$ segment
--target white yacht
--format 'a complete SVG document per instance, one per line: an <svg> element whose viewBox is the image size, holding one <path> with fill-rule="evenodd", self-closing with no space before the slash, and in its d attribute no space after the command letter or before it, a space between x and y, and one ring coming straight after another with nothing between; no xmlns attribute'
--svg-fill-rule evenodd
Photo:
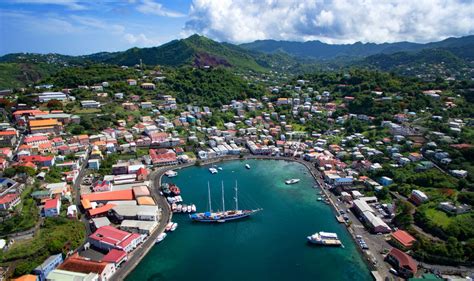
<svg viewBox="0 0 474 281"><path fill-rule="evenodd" d="M171 232L175 231L177 228L178 227L178 223L172 223L172 225L170 229Z"/></svg>
<svg viewBox="0 0 474 281"><path fill-rule="evenodd" d="M299 179L289 179L284 182L288 185L297 183L301 180Z"/></svg>
<svg viewBox="0 0 474 281"><path fill-rule="evenodd" d="M311 243L326 246L342 246L342 244L338 237L336 233L324 232L321 231L310 236L307 236L307 240Z"/></svg>
<svg viewBox="0 0 474 281"><path fill-rule="evenodd" d="M247 164L244 166L248 169L250 169L251 168L249 164Z"/></svg>
<svg viewBox="0 0 474 281"><path fill-rule="evenodd" d="M166 238L167 234L163 232L162 234L161 232L160 236L159 234L156 240L156 243L160 243L161 242Z"/></svg>
<svg viewBox="0 0 474 281"><path fill-rule="evenodd" d="M169 170L165 172L165 175L170 178L172 177L176 177L178 174L177 172L172 170Z"/></svg>
<svg viewBox="0 0 474 281"><path fill-rule="evenodd" d="M219 172L218 171L216 168L212 167L210 168L209 169L209 170L211 174L215 174Z"/></svg>

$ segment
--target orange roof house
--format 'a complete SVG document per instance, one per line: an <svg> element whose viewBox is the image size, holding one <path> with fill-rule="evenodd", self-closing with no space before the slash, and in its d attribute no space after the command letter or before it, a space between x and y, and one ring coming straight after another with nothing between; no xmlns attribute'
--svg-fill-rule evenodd
<svg viewBox="0 0 474 281"><path fill-rule="evenodd" d="M407 232L403 230L397 230L391 234L391 241L395 244L401 248L405 250L411 248L416 240L416 239Z"/></svg>
<svg viewBox="0 0 474 281"><path fill-rule="evenodd" d="M57 119L45 119L41 120L30 120L29 123L30 127L39 127L50 126L61 125L61 121L60 123Z"/></svg>
<svg viewBox="0 0 474 281"><path fill-rule="evenodd" d="M155 204L155 203L152 197L148 196L141 196L143 197L139 197L135 200L137 200L138 205L149 205L154 206Z"/></svg>
<svg viewBox="0 0 474 281"><path fill-rule="evenodd" d="M89 209L89 216L92 217L103 214L105 214L114 207L117 206L114 204L106 204L106 205L93 209Z"/></svg>
<svg viewBox="0 0 474 281"><path fill-rule="evenodd" d="M87 199L82 199L81 202L82 205L85 210L91 209L92 207L90 201Z"/></svg>
<svg viewBox="0 0 474 281"><path fill-rule="evenodd" d="M58 266L58 269L76 272L85 273L90 273L92 272L97 274L101 277L100 280L108 280L115 271L115 266L110 263L99 261L94 261L89 259L85 259L81 257L77 254L76 254L65 260L62 264Z"/></svg>
<svg viewBox="0 0 474 281"><path fill-rule="evenodd" d="M56 119L44 119L42 120L31 120L28 122L29 128L31 133L58 133L63 130L63 124Z"/></svg>
<svg viewBox="0 0 474 281"><path fill-rule="evenodd" d="M28 275L24 275L19 277L15 279L12 279L12 281L35 281L39 280L37 275L27 274Z"/></svg>

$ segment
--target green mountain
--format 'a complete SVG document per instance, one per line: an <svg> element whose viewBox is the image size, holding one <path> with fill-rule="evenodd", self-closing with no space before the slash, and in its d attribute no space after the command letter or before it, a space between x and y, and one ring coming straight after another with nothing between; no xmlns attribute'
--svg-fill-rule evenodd
<svg viewBox="0 0 474 281"><path fill-rule="evenodd" d="M474 35L457 38L450 38L437 42L422 44L406 42L386 43L381 44L369 43L363 43L359 42L352 44L328 44L318 41L297 42L291 41L261 40L249 43L239 45L246 49L267 53L274 53L283 52L293 56L311 58L321 60L328 60L340 57L351 58L361 58L378 54L390 54L400 52L420 51L424 49L445 48L458 48L474 44Z"/></svg>
<svg viewBox="0 0 474 281"><path fill-rule="evenodd" d="M160 46L148 48L133 48L120 52L104 52L80 56L70 56L58 54L40 54L22 53L10 54L0 57L0 88L11 87L20 87L37 82L67 68L89 66L94 64L119 65L133 66L141 62L147 65L160 65L176 67L187 65L198 67L211 66L221 66L244 70L261 71L274 70L294 73L313 72L319 70L331 70L352 67L366 67L395 72L405 75L435 75L469 78L474 60L474 36L451 38L438 42L423 44L405 42L377 44L365 44L359 43L343 45L330 45L318 41L296 42L265 40L239 45L220 43L199 35L193 35L185 39L174 40Z"/></svg>
<svg viewBox="0 0 474 281"><path fill-rule="evenodd" d="M232 44L223 43L219 43L203 36L194 35L185 39L175 40L157 47L147 48L133 48L126 51L118 53L103 61L107 63L123 65L132 65L139 64L141 59L144 64L153 65L179 66L189 64L200 67L207 66L220 66L235 67L257 71L264 71L269 65L265 55L247 50Z"/></svg>

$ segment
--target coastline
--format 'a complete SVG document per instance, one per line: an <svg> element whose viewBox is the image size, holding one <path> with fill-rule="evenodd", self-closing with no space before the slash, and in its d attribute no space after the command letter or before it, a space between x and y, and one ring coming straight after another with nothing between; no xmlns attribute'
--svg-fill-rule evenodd
<svg viewBox="0 0 474 281"><path fill-rule="evenodd" d="M135 268L148 253L155 244L156 237L163 233L167 223L172 220L172 212L169 204L164 197L159 194L159 187L161 184L161 179L166 171L171 170L179 170L196 165L196 161L174 166L169 166L161 167L152 172L151 179L152 177L152 196L157 201L157 205L163 210L162 217L160 221L160 225L147 239L144 243L137 248L133 254L125 264L117 270L110 280L124 280ZM321 182L321 178L317 176L318 171L312 166L310 162L301 159L297 159L289 157L270 156L260 155L251 155L249 154L242 157L238 156L227 156L200 161L200 165L204 166L227 161L242 160L240 161L251 160L275 160L301 163L308 170L320 189L328 199L333 211L334 216L339 214L339 209L331 197L329 192L323 186ZM364 262L373 276L373 270L378 271L369 260L367 256L360 247L356 247ZM346 223L346 228L355 243L356 239L354 231Z"/></svg>

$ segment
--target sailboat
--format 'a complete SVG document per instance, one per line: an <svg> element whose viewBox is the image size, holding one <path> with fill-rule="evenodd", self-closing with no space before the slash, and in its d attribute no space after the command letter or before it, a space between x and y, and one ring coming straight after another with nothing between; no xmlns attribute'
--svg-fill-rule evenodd
<svg viewBox="0 0 474 281"><path fill-rule="evenodd" d="M191 220L199 222L210 222L208 223L217 222L221 223L229 221L241 219L249 216L263 209L243 210L239 210L238 203L238 192L237 181L234 189L235 191L235 198L234 196L235 204L235 210L225 210L224 190L224 186L222 181L221 191L222 195L222 205L223 211L214 212L212 211L211 200L211 195L209 181L208 183L208 189L209 211L207 212L191 214L190 217Z"/></svg>

